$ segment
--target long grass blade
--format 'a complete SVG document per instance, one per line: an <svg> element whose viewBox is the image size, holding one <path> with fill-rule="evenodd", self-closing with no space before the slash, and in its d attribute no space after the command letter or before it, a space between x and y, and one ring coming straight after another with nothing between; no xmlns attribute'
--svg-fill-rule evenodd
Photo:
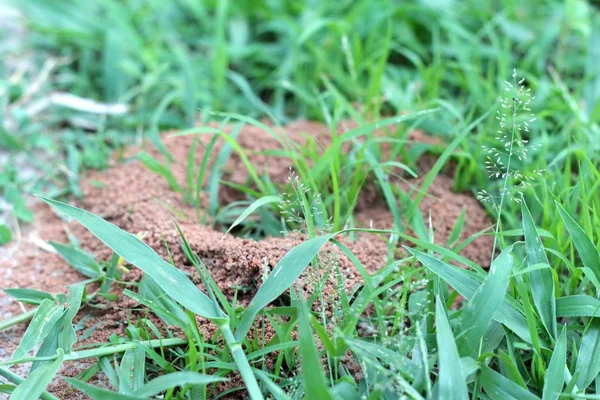
<svg viewBox="0 0 600 400"><path fill-rule="evenodd" d="M544 379L544 383L542 399L545 400L557 400L561 393L565 379L565 374L567 350L567 334L566 327L564 327L557 341L547 370Z"/></svg>
<svg viewBox="0 0 600 400"><path fill-rule="evenodd" d="M482 342L484 335L496 312L503 302L509 282L509 278L513 263L513 256L505 249L494 261L491 266L488 276L485 280L479 287L470 300L468 305L462 314L460 324L461 335L457 342L458 349L461 356L478 356L477 352Z"/></svg>
<svg viewBox="0 0 600 400"><path fill-rule="evenodd" d="M221 319L225 317L222 313L217 313L210 299L195 286L185 274L165 261L149 246L133 235L125 231L95 215L86 211L61 202L42 197L41 199L62 213L76 220L89 230L116 253L129 263L136 266L151 276L156 283L170 296L195 314L211 319Z"/></svg>
<svg viewBox="0 0 600 400"><path fill-rule="evenodd" d="M436 299L436 313L435 317L436 323L436 337L438 352L439 375L437 380L439 399L445 399L468 400L468 391L465 377L461 367L460 358L452 330L449 323L443 301L438 296Z"/></svg>
<svg viewBox="0 0 600 400"><path fill-rule="evenodd" d="M56 360L41 367L30 373L26 380L19 384L12 394L11 399L14 400L23 400L38 399L55 376L62 362L64 353L62 349L58 349L57 354L58 356Z"/></svg>
<svg viewBox="0 0 600 400"><path fill-rule="evenodd" d="M485 391L491 399L496 400L540 400L537 396L520 386L516 383L506 378L497 372L484 365L481 368L481 372L480 379Z"/></svg>
<svg viewBox="0 0 600 400"><path fill-rule="evenodd" d="M541 269L529 272L529 281L535 306L539 313L543 324L547 331L553 338L557 338L556 315L556 309L554 289L554 281L552 271L548 269ZM529 267L538 264L549 264L544 248L536 229L533 219L525 201L522 201L522 208L523 230L525 238L527 257L527 262Z"/></svg>
<svg viewBox="0 0 600 400"><path fill-rule="evenodd" d="M577 381L577 387L581 390L586 389L596 378L600 372L600 321L596 317L587 328L581 340L581 344L579 348L577 361L575 370L580 372L579 378Z"/></svg>
<svg viewBox="0 0 600 400"><path fill-rule="evenodd" d="M562 297L556 299L557 311L557 317L600 317L600 300L587 295L575 295Z"/></svg>
<svg viewBox="0 0 600 400"><path fill-rule="evenodd" d="M590 239L585 232L576 222L564 209L558 202L555 202L561 218L567 229L571 237L573 243L579 255L584 266L591 269L595 274L597 279L600 280L600 253L594 244Z"/></svg>

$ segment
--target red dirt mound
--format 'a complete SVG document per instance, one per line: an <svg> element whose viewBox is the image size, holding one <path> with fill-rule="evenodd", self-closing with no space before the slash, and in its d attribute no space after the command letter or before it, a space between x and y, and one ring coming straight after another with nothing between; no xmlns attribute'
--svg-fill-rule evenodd
<svg viewBox="0 0 600 400"><path fill-rule="evenodd" d="M144 232L144 240L162 256L167 257L165 242L169 247L175 264L191 274L196 284L200 285L199 278L187 264L180 246L180 238L172 220L176 218L192 248L206 264L215 280L226 295L232 296L236 288L247 288L237 294L240 303L245 304L253 297L264 273L270 271L287 251L302 238L268 238L259 242L226 235L194 221L195 211L183 202L181 196L172 190L166 181L129 156L136 155L139 149L129 149L124 160L105 171L92 172L82 185L85 200L80 206L132 233ZM56 293L65 291L65 286L80 281L82 277L45 246L46 241L66 242L65 227L81 240L82 247L103 259L110 257L110 251L81 226L60 220L48 207L38 204L35 208L36 222L27 229L17 251L5 250L0 260L0 276L4 287L29 287ZM452 178L438 175L420 205L420 210L426 222L431 214L437 243L445 244L456 219L465 206L468 211L462 239L490 226L490 221L481 207L470 195L452 193ZM241 147L248 150L248 155L256 170L269 174L274 183L283 183L289 176L291 166L288 159L263 153L281 148L278 140L265 131L252 126L244 126L237 140ZM111 333L123 334L124 324L135 304L124 295L115 303L110 303L105 311L83 309L78 318L92 314L82 325L86 327L99 326L85 343L105 341ZM355 219L365 225L377 228L391 228L391 214L371 187L359 201ZM387 243L379 237L362 235L357 242L346 242L369 272L373 272L386 264ZM181 185L185 184L188 153L193 140L192 136L166 136L163 143L173 157L172 172ZM299 121L286 126L285 131L292 141L302 143L311 136L326 145L331 135L326 125L311 122ZM327 247L324 252L333 254L345 276L344 285L349 290L361 283L360 275L349 260L333 247ZM480 237L464 249L464 255L484 266L489 264L491 242L489 237ZM0 359L9 358L26 326L21 325L0 332ZM241 158L233 153L224 173L224 179L241 184L246 182L247 174ZM0 292L0 319L18 314L21 306ZM223 204L242 197L234 189L223 189L220 195ZM73 391L65 392L65 384L58 384L50 388L61 398L78 398ZM197 147L196 160L201 160L210 137L205 134ZM325 286L325 298L334 298L338 284L331 279ZM129 281L141 279L141 271L133 268L124 279ZM298 287L309 289L312 278L308 272L301 279ZM417 132L411 134L411 139L426 142L432 139ZM398 181L398 185L419 185L419 179L406 183ZM217 154L223 143L218 140L213 153ZM159 152L152 149L147 151L160 159ZM71 364L65 371L71 376L74 370ZM215 330L206 324L207 333ZM19 367L18 372L22 374L27 368ZM202 198L204 208L208 199Z"/></svg>

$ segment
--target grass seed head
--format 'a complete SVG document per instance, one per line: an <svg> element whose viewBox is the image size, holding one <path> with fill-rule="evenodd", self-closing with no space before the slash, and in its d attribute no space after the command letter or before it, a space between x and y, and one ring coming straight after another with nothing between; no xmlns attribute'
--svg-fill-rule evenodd
<svg viewBox="0 0 600 400"><path fill-rule="evenodd" d="M524 190L530 187L536 176L542 175L543 170L536 169L526 174L521 172L516 161L522 162L528 159L529 152L536 152L541 145L529 145L528 139L524 136L529 134L530 123L536 120L530 106L534 98L531 94L531 89L526 87L525 78L518 80L516 70L513 70L512 78L513 82L504 81L505 88L499 100L500 110L497 110L496 117L500 126L494 138L495 144L491 146L483 145L482 149L486 155L485 168L490 179L503 181L504 185L496 195L484 190L477 191L477 199L483 203L489 203L498 213L505 197L517 203L521 202Z"/></svg>

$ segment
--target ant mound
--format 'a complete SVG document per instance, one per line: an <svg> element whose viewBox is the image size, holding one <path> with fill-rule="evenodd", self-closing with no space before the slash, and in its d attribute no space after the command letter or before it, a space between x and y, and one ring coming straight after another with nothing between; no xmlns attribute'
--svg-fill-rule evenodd
<svg viewBox="0 0 600 400"><path fill-rule="evenodd" d="M194 208L186 198L185 191L172 188L186 188L189 180L189 160L198 165L205 159L207 174L219 167L220 179L231 184L219 185L218 202L223 206L245 198L239 187L253 187L246 166L249 162L260 175L267 175L273 184L284 186L289 180L292 163L281 151L283 145L302 146L320 154L332 141L332 132L323 124L298 120L283 129L270 127L269 131L254 126L212 125L205 131L220 130L228 134L244 151L243 155L231 149L222 136L212 141L212 135L187 136L163 135L163 146L170 156L168 162L159 150L148 147L145 151L161 163L168 164L176 185L153 172L138 160L139 148L131 148L107 170L91 172L82 182L83 200L78 205L131 233L137 234L162 257L186 272L197 286L202 288L201 279L188 261L181 247L181 236L175 225L175 220L193 251L204 263L218 286L229 299L235 297L242 307L249 303L266 276L289 250L307 237L302 233L285 237L268 235L260 241L223 234L219 222L207 216L216 199L201 189L199 206ZM24 287L56 293L66 293L65 286L86 279L73 269L48 245L49 241L64 243L75 236L83 249L102 260L110 259L111 251L80 225L62 220L45 205L35 204L36 220L22 234L21 240L0 257L0 275L5 287ZM489 227L491 223L484 210L471 195L453 192L452 168L449 167L429 185L418 207L426 227L431 222L435 242L446 246L457 220L465 208L467 212L460 239L464 240ZM117 300L96 299L96 307L83 307L74 320L86 337L77 344L105 342L113 335L124 336L128 322L146 315L131 298L122 295L123 285L113 284L112 290ZM361 275L351 260L335 245L327 244L318 257L331 273L322 282L323 301L329 315L341 289L352 294L362 283ZM375 181L368 178L357 200L353 215L354 225L376 229L392 229L394 218ZM390 253L386 235L358 233L353 240L347 237L340 238L370 274L390 264L390 254L405 257L399 245ZM479 236L460 251L462 255L482 266L489 266L492 247L491 236ZM17 325L0 332L0 359L8 359L24 332L25 326ZM417 197L424 178L413 178L398 173L389 182L408 195L407 200ZM323 277L309 267L294 286L308 297ZM0 319L20 314L24 307L0 292ZM48 389L60 398L77 398L78 394L62 382L54 382ZM418 143L434 146L439 143L416 130L408 135L408 146ZM61 371L62 376L73 376L94 362L83 360L77 365L70 364ZM416 166L420 175L426 174L434 161L431 156L423 155ZM133 283L141 281L143 272L133 267L119 280ZM200 327L209 338L215 331L215 326L201 321ZM350 122L341 126L336 134L340 135L354 127ZM408 235L416 236L408 221L403 221ZM19 366L15 371L24 377L27 367ZM383 155L391 154L386 143L381 149ZM155 325L166 328L157 317L152 317ZM226 163L214 161L227 154ZM395 135L395 131L376 134ZM341 149L350 150L344 143Z"/></svg>

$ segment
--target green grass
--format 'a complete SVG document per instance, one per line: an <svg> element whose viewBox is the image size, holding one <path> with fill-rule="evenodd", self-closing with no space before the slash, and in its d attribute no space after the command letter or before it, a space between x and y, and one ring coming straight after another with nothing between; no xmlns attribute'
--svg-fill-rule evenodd
<svg viewBox="0 0 600 400"><path fill-rule="evenodd" d="M35 50L30 69L19 75L6 56L0 65L0 97L3 110L0 131L2 149L0 243L12 242L33 216L27 205L28 193L44 193L47 203L80 222L115 252L110 261L98 261L73 243L53 248L86 279L59 295L12 287L5 293L36 308L0 324L0 330L31 320L16 352L0 365L0 391L16 398L54 398L44 391L61 364L95 357L98 363L66 382L92 398L214 398L218 383L239 373L248 396L253 399L338 398L517 399L597 398L600 367L600 169L600 69L600 19L597 5L583 0L509 1L330 1L316 2L152 1L52 2L29 0L14 4L24 13L28 31L21 50ZM53 199L81 196L80 179L87 170L106 168L110 154L146 140L164 153L160 161L143 152L138 158L197 209L197 220L254 239L297 230L308 238L286 254L244 310L219 290L203 263L181 236L185 255L203 279L203 291L138 238L89 213ZM437 243L417 209L432 181L451 160L456 166L454 185L458 191L498 193L521 182L518 176L497 180L484 169L486 149L497 148L498 121L492 116L514 67L533 91L532 111L538 119L516 135L538 149L525 160L511 159L509 169L533 177L520 202L502 201L501 213L486 202L489 214L501 218L493 235L499 251L489 269L459 255L460 235L468 213L458 220L448 243ZM87 333L74 329L73 319L83 305L95 306L99 297L115 300L112 288L124 286L122 260L144 271L144 279L122 292L183 333L162 335L148 317L127 326L128 336L82 349L76 342ZM355 235L353 214L359 194L371 180L393 215L394 231L370 233L391 236L389 261L372 275L339 239ZM253 165L236 139L243 125L253 125L276 137L297 175L286 185L274 183ZM354 294L340 289L333 315L325 316L320 286L326 277L341 280L340 271L317 256L327 242L346 254L365 282ZM186 183L176 182L158 132L174 128L182 135L211 135L204 159L194 159L194 146L189 152ZM66 92L105 103L126 103L130 111L121 115L103 115L57 106L29 115L34 100ZM331 128L331 142L322 151L314 139L300 147L260 121L265 116L277 127L297 118L317 119ZM439 157L414 196L391 183L396 175L416 173L416 161L426 152ZM236 153L246 166L249 181L242 185L224 181L221 167ZM294 283L307 268L318 273L313 295L304 300L294 289ZM275 339L265 344L246 335L257 318L275 329ZM418 127L441 139L442 146L408 145L407 134ZM237 188L247 199L235 204L220 204L218 193L223 184ZM202 337L195 316L206 317L219 328L217 337ZM101 370L110 382L112 391L91 385L88 379ZM24 380L6 367L32 361L32 372ZM356 382L341 360L348 355L362 370ZM58 60L47 77L36 84L46 59ZM348 118L359 126L340 135L335 127ZM205 190L210 206L203 210L198 199ZM458 294L467 300L458 308L450 307ZM220 128L205 128L208 120L220 121ZM266 307L285 293L284 304ZM273 369L266 368L265 356L275 359ZM217 140L223 143L218 154L211 154ZM395 245L406 245L408 257L399 252ZM519 113L513 121L521 125L525 118ZM358 330L369 330L373 336L360 336ZM406 234L409 223L416 237ZM87 294L90 282L98 289Z"/></svg>

